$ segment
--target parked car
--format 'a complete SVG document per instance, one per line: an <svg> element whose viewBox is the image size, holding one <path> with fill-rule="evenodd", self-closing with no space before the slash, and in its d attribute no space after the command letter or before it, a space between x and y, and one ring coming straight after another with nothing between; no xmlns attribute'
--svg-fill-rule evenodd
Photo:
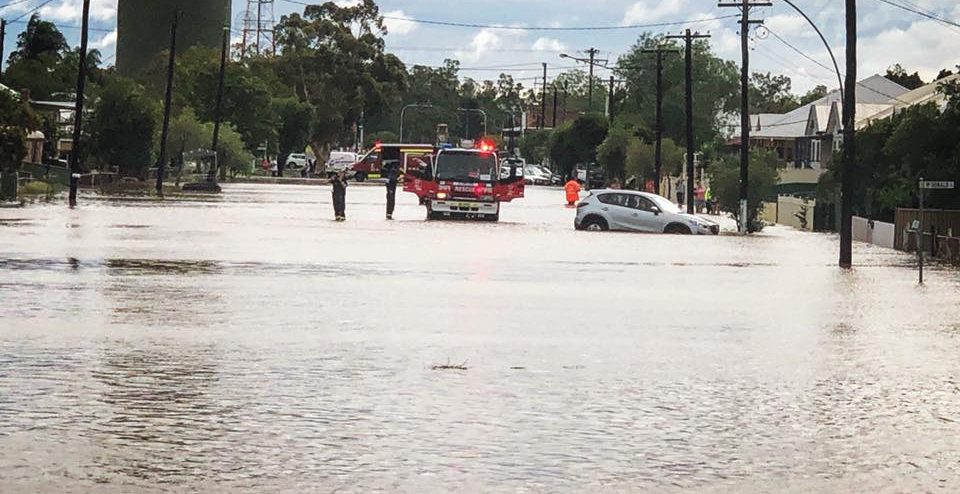
<svg viewBox="0 0 960 494"><path fill-rule="evenodd" d="M527 185L547 185L551 184L552 175L544 172L538 165L527 165L523 167L524 173L524 180Z"/></svg>
<svg viewBox="0 0 960 494"><path fill-rule="evenodd" d="M288 154L286 168L297 169L307 167L309 163L308 159L306 155L302 153L294 153L289 155Z"/></svg>
<svg viewBox="0 0 960 494"><path fill-rule="evenodd" d="M346 170L359 160L359 156L355 153L350 152L332 151L326 165L326 172L329 177L336 173Z"/></svg>
<svg viewBox="0 0 960 494"><path fill-rule="evenodd" d="M601 166L595 163L583 164L582 163L578 165L576 170L577 176L580 180L586 180L587 174L588 176L587 170L589 170L589 180L588 184L590 189L599 189L605 187L606 182L606 178Z"/></svg>
<svg viewBox="0 0 960 494"><path fill-rule="evenodd" d="M559 185L563 183L562 177L560 175L553 172L548 168L542 165L536 165L546 177L549 177L549 185Z"/></svg>
<svg viewBox="0 0 960 494"><path fill-rule="evenodd" d="M698 216L685 213L675 204L663 197L655 194L636 191L604 189L594 191L587 197L577 204L577 214L574 227L579 230L598 231L617 230L656 233L717 235L720 231L719 224L711 220Z"/></svg>

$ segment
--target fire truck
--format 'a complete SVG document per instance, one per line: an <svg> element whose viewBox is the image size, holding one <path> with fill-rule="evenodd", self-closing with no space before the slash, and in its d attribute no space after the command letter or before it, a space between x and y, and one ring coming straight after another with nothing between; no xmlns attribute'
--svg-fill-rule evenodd
<svg viewBox="0 0 960 494"><path fill-rule="evenodd" d="M492 143L481 143L477 148L448 148L439 150L429 168L418 170L408 170L404 182L404 191L416 194L420 199L420 203L426 206L428 219L459 218L499 221L501 203L524 197L523 169L514 165L502 170Z"/></svg>
<svg viewBox="0 0 960 494"><path fill-rule="evenodd" d="M379 178L384 166L392 162L398 162L401 176L412 170L421 170L429 167L432 161L435 150L434 146L429 144L386 144L378 143L366 154L349 168L355 180L362 181Z"/></svg>

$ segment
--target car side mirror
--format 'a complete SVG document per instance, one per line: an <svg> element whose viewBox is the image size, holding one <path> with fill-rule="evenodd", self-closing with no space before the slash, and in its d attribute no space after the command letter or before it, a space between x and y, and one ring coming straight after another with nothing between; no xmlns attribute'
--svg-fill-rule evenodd
<svg viewBox="0 0 960 494"><path fill-rule="evenodd" d="M662 212L660 208L656 206L654 206L650 208L650 210L653 214L658 215Z"/></svg>

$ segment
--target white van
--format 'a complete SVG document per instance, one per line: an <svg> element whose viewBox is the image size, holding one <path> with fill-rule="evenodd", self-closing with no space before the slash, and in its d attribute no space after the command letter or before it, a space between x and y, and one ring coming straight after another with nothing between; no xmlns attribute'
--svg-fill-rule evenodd
<svg viewBox="0 0 960 494"><path fill-rule="evenodd" d="M360 159L357 154L352 152L336 151L332 151L328 160L326 163L326 171L328 175L349 169L354 164Z"/></svg>

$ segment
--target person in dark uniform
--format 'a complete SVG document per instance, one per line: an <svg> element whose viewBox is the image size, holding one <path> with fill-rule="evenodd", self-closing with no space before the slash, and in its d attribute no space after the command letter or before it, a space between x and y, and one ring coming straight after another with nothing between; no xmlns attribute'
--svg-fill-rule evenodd
<svg viewBox="0 0 960 494"><path fill-rule="evenodd" d="M386 179L386 220L392 220L395 207L396 190L399 177L399 162L395 161L390 161L384 168L384 176Z"/></svg>
<svg viewBox="0 0 960 494"><path fill-rule="evenodd" d="M335 221L345 221L345 195L348 182L344 172L340 170L334 177L331 182L332 187L333 203L335 211Z"/></svg>

